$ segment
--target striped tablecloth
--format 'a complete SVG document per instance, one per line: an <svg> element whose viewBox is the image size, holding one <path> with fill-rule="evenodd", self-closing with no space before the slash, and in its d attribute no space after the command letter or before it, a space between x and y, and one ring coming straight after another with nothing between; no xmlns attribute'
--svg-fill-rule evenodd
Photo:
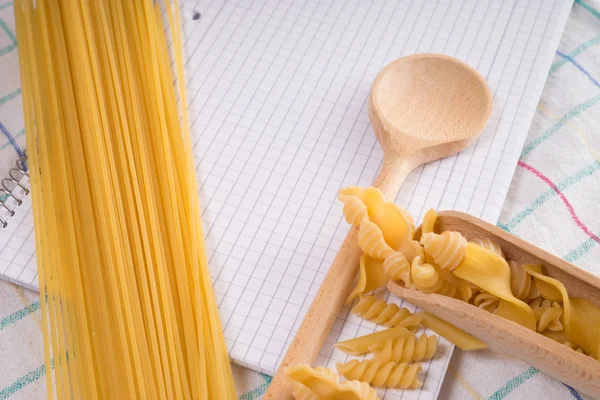
<svg viewBox="0 0 600 400"><path fill-rule="evenodd" d="M524 148L498 225L503 228L593 273L600 274L600 128L600 0L576 0ZM38 295L0 281L0 399L45 399L44 376L46 372L43 362ZM529 365L493 351L467 353L456 350L442 390L441 399L579 399L585 397L569 387L548 377ZM21 99L18 84L18 65L11 3L0 1L0 177L24 147ZM240 399L258 399L263 395L272 377L233 366Z"/></svg>

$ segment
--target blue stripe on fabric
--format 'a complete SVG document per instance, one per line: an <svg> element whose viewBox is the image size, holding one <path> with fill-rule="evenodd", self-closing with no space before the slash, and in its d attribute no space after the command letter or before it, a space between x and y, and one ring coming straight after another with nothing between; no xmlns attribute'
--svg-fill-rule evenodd
<svg viewBox="0 0 600 400"><path fill-rule="evenodd" d="M582 398L576 390L570 386L565 384L563 384L569 391L572 396L577 400L583 400Z"/></svg>
<svg viewBox="0 0 600 400"><path fill-rule="evenodd" d="M17 143L15 139L1 122L0 123L0 131L4 134L15 150L19 157L24 157L24 154L22 150Z"/></svg>
<svg viewBox="0 0 600 400"><path fill-rule="evenodd" d="M577 62L570 56L558 50L556 52L559 56L564 58L570 62L585 75L586 75L591 82L600 89L600 83L585 69Z"/></svg>

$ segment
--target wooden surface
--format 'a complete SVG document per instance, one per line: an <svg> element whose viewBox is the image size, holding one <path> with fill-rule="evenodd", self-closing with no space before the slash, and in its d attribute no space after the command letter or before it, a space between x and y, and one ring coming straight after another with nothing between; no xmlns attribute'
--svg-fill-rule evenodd
<svg viewBox="0 0 600 400"><path fill-rule="evenodd" d="M504 352L529 363L545 373L596 399L600 399L600 363L591 357L576 352L538 333L533 332L520 325L459 300L435 294L426 294L405 288L391 281L387 286L391 292L473 335L493 348ZM448 210L437 215L440 231L450 230L459 232L469 239L485 237L499 243L507 258L523 263L541 263L546 274L560 280L571 295L584 298L600 306L600 279L548 253L488 223L466 214Z"/></svg>
<svg viewBox="0 0 600 400"><path fill-rule="evenodd" d="M401 58L389 64L378 75L372 87L369 104L369 118L384 153L384 161L375 182L388 200L395 198L406 175L417 166L433 160L451 155L465 148L477 138L488 121L492 107L492 96L483 78L473 69L464 63L448 56L428 54L421 54ZM285 379L282 370L290 365L302 363L313 364L346 298L351 291L358 267L361 252L357 244L357 228L352 228L342 245L285 356L264 398L272 400L291 399L291 387Z"/></svg>

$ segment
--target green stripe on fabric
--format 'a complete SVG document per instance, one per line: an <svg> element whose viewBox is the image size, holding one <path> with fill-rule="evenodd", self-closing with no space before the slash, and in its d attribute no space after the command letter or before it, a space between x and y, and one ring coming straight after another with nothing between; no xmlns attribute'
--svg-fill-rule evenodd
<svg viewBox="0 0 600 400"><path fill-rule="evenodd" d="M596 95L575 107L565 114L564 116L542 135L535 139L527 145L526 145L521 154L521 159L527 155L532 151L540 144L557 132L564 126L565 122L569 121L596 104L600 101L600 95Z"/></svg>
<svg viewBox="0 0 600 400"><path fill-rule="evenodd" d="M0 56L2 56L11 52L16 49L16 46L14 45L10 45L2 49L0 49Z"/></svg>
<svg viewBox="0 0 600 400"><path fill-rule="evenodd" d="M16 46L17 44L17 40L15 35L9 28L6 24L4 20L0 18L0 27L7 35L11 40L13 45Z"/></svg>
<svg viewBox="0 0 600 400"><path fill-rule="evenodd" d="M40 306L39 300L7 316L0 320L0 331L9 326L21 320L31 314L39 310Z"/></svg>
<svg viewBox="0 0 600 400"><path fill-rule="evenodd" d="M537 374L539 370L533 367L531 367L514 378L510 380L501 388L496 391L493 395L489 397L489 400L500 400L504 399L507 395L513 391L526 381Z"/></svg>
<svg viewBox="0 0 600 400"><path fill-rule="evenodd" d="M10 7L14 4L12 3L14 2L10 1L6 3L0 5L0 10Z"/></svg>
<svg viewBox="0 0 600 400"><path fill-rule="evenodd" d="M510 231L520 223L548 200L554 198L557 194L555 190L551 188L542 194L532 203L507 222L498 224L504 230ZM596 161L595 162L578 171L557 184L557 188L561 191L563 191L569 187L579 182L585 178L591 176L600 169L600 162Z"/></svg>
<svg viewBox="0 0 600 400"><path fill-rule="evenodd" d="M12 137L15 139L25 134L25 129L23 129L15 135ZM0 150L4 150L3 149L12 145L10 142L8 142L1 145L0 146Z"/></svg>
<svg viewBox="0 0 600 400"><path fill-rule="evenodd" d="M251 400L256 399L264 395L273 378L270 376L265 374L261 374L265 382L256 388L240 396L237 400Z"/></svg>
<svg viewBox="0 0 600 400"><path fill-rule="evenodd" d="M45 375L46 371L45 365L41 365L41 366L29 372L25 375L21 377L14 382L10 385L0 391L0 400L4 400L11 396L28 385L38 380Z"/></svg>
<svg viewBox="0 0 600 400"><path fill-rule="evenodd" d="M569 57L574 58L585 51L599 43L600 43L600 35L598 35L583 43L570 53L568 55ZM551 74L569 62L568 59L562 58L557 61L551 66L549 74Z"/></svg>
<svg viewBox="0 0 600 400"><path fill-rule="evenodd" d="M21 93L21 88L17 89L17 90L2 97L0 97L0 105L2 105L16 97L20 95Z"/></svg>
<svg viewBox="0 0 600 400"><path fill-rule="evenodd" d="M568 253L563 257L567 261L573 263L584 255L596 246L597 242L593 239L589 238L576 248ZM600 232L598 232L597 235L600 236Z"/></svg>
<svg viewBox="0 0 600 400"><path fill-rule="evenodd" d="M600 19L600 12L594 8L590 5L580 0L575 0L575 2L588 11L597 18Z"/></svg>

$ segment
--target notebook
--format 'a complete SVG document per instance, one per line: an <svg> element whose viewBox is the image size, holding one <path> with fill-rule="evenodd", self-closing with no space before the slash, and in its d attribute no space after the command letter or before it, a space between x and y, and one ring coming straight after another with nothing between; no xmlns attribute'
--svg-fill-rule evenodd
<svg viewBox="0 0 600 400"><path fill-rule="evenodd" d="M382 153L369 124L366 107L370 86L379 70L399 56L422 52L444 53L462 59L478 70L487 81L495 99L490 122L477 142L458 155L417 168L407 178L396 200L420 220L427 208L461 210L496 223L570 8L570 1L433 0L428 2L385 0L295 1L181 0L188 104L210 268L230 356L237 363L272 375L282 359L348 229L335 195L340 187L351 185L369 186L381 165ZM30 199L17 187L16 197L23 199L5 228L0 228L0 277L36 290L37 282ZM436 399L452 353L452 345L441 339L438 354L423 366L424 387L420 390L397 390L379 391L384 399ZM351 315L345 307L340 314L319 356L318 364L332 366L348 357L332 348L334 342L382 328Z"/></svg>

